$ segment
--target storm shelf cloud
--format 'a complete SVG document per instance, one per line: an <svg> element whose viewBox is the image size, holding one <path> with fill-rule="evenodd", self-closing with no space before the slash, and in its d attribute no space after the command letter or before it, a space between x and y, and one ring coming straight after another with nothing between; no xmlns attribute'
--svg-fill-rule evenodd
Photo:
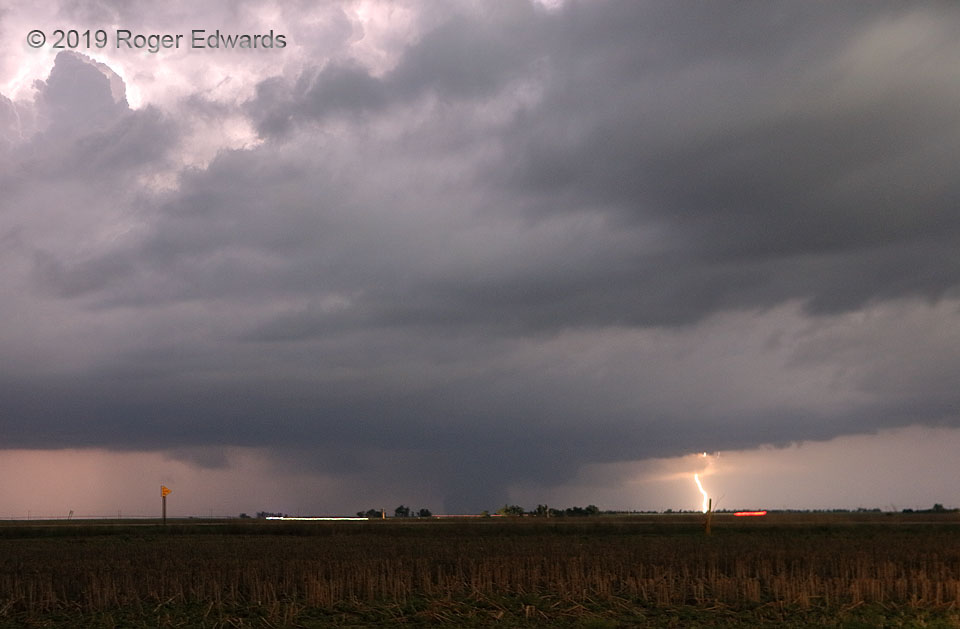
<svg viewBox="0 0 960 629"><path fill-rule="evenodd" d="M15 52L0 65L0 445L8 451L135 453L222 475L234 465L289 481L307 496L310 477L336 497L300 499L304 509L356 510L393 491L450 512L492 509L520 495L581 496L578 481L625 507L644 508L645 495L624 479L650 462L708 449L775 453L790 444L879 433L919 438L911 425L947 432L960 424L960 184L954 161L960 147L960 11L941 4L551 2L339 2L310 7L208 3L188 22L192 5L17 1L0 15L0 32ZM190 28L286 33L284 50L220 51L33 50L17 44L35 24L112 22L137 32L189 32Z"/></svg>

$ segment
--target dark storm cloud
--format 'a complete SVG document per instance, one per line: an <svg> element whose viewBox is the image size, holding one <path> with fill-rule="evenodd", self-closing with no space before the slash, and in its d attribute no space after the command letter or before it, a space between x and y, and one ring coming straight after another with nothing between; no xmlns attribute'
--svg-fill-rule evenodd
<svg viewBox="0 0 960 629"><path fill-rule="evenodd" d="M39 107L51 123L49 131L52 135L75 134L103 128L128 109L122 93L114 95L110 79L119 80L110 70L112 77L106 76L91 60L72 53L59 54L48 79L37 83L37 99Z"/></svg>
<svg viewBox="0 0 960 629"><path fill-rule="evenodd" d="M365 68L351 62L332 62L320 69L308 69L291 87L275 77L258 84L256 98L247 106L262 135L272 136L287 132L292 124L334 115L360 116L415 99L429 93L452 99L481 99L496 95L506 82L527 76L538 52L530 41L542 36L545 24L538 22L533 8L523 3L493 7L484 20L476 21L455 13L408 48L397 66L382 78L373 77Z"/></svg>
<svg viewBox="0 0 960 629"><path fill-rule="evenodd" d="M18 118L15 106L11 100L0 95L0 132L2 132L2 139L8 146L19 135L18 122Z"/></svg>
<svg viewBox="0 0 960 629"><path fill-rule="evenodd" d="M112 175L129 174L131 170L149 164L156 166L176 140L176 130L157 110L148 107L136 112L131 111L126 101L123 80L106 66L79 54L66 52L58 55L49 77L44 81L36 81L36 114L42 131L17 148L25 157L21 175L28 175L12 182L23 184L34 183L26 177L75 177L101 183ZM118 189L127 189L131 181L115 181L111 184Z"/></svg>
<svg viewBox="0 0 960 629"><path fill-rule="evenodd" d="M17 165L0 173L4 193L0 206L5 211L13 245L6 253L25 256L32 262L32 273L42 290L64 297L74 297L105 288L130 271L125 262L112 253L119 247L104 241L104 233L123 228L123 219L136 215L145 195L136 188L137 177L166 164L166 152L175 143L178 133L173 124L152 107L132 112L125 99L122 80L107 67L75 53L60 53L48 79L38 82L35 106L39 132L22 136L11 154Z"/></svg>
<svg viewBox="0 0 960 629"><path fill-rule="evenodd" d="M953 159L960 144L960 48L952 34L959 16L952 9L873 5L589 2L550 11L520 2L442 15L382 74L342 56L291 79L268 77L242 109L265 142L252 148L220 151L205 168L179 170L173 186L148 189L140 179L169 167L182 121L148 108L130 111L107 71L65 54L39 88L35 108L48 124L3 178L12 247L4 287L18 287L7 332L22 362L2 368L2 432L13 446L191 447L251 444L321 453L308 464L332 473L376 450L414 453L398 475L439 487L450 508L493 508L512 482L564 482L581 464L828 437L914 422L954 422L959 398L946 384L960 374L950 330L960 276L958 186ZM935 313L905 330L885 307L894 301ZM869 336L845 318L867 308L881 313ZM226 106L199 96L185 107L200 120ZM913 369L909 385L893 386L900 365L882 359L889 350ZM922 355L905 352L927 333L937 340Z"/></svg>
<svg viewBox="0 0 960 629"><path fill-rule="evenodd" d="M957 45L937 37L925 47L931 68L910 72L911 51L896 51L890 70L846 59L871 53L866 33L912 17L901 5L886 5L869 12L786 4L683 8L614 2L594 7L575 5L554 17L523 12L508 30L492 19L478 23L453 18L410 48L393 71L378 80L356 67L331 66L302 77L283 101L278 79L265 83L251 107L267 134L338 111L359 115L378 113L430 92L446 98L490 97L511 88L511 81L523 76L543 84L543 101L518 113L512 124L498 130L502 160L478 176L491 194L502 186L513 193L490 201L508 213L533 212L533 219L559 212L602 212L625 224L663 226L671 251L622 257L613 267L604 259L565 278L511 278L512 283L453 280L450 287L433 286L467 317L515 293L507 307L536 325L621 322L652 325L693 321L719 308L768 306L790 298L804 299L816 312L837 312L880 298L917 295L936 299L957 285L958 259L951 253L960 225L954 206L960 190L940 164L949 158L941 137L959 123L955 82L941 80L932 70L948 70L960 57ZM536 305L550 308L541 317Z"/></svg>
<svg viewBox="0 0 960 629"><path fill-rule="evenodd" d="M958 191L938 165L945 159L941 137L957 124L957 89L925 71L910 72L911 50L893 56L898 65L889 69L848 61L868 31L905 17L901 8L839 20L813 31L809 14L823 9L812 5L775 5L762 12L741 4L705 17L702 27L690 26L691 16L651 16L644 6L633 4L641 32L685 33L651 58L638 46L631 70L610 51L628 47L627 34L617 43L616 32L582 56L564 55L577 68L548 90L541 109L523 116L507 135L507 180L519 191L536 194L545 213L604 204L621 220L664 224L681 243L682 253L673 260L656 259L683 293L703 296L690 315L696 318L719 307L766 305L791 297L809 300L821 312L859 306L870 299L906 295L939 296L957 284L957 260L946 243L955 242L960 224L952 210ZM958 47L935 36L927 51L930 64L945 71L960 55ZM675 301L669 292L653 287L658 301ZM675 309L681 314L688 306L680 301Z"/></svg>

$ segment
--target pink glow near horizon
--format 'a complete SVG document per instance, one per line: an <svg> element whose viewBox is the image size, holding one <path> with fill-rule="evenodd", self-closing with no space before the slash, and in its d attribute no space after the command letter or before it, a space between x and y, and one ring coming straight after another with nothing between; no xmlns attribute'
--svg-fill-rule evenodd
<svg viewBox="0 0 960 629"><path fill-rule="evenodd" d="M269 510L276 501L292 501L290 494L302 489L302 484L291 478L279 479L267 473L265 460L254 451L236 450L228 466L208 468L172 458L159 452L116 452L101 450L68 449L64 450L6 450L0 458L0 518L65 517L72 509L77 517L101 516L110 517L156 517L160 510L160 485L165 485L173 491L168 499L168 514L174 517L188 515L237 515L247 503ZM312 478L311 482L318 488L323 486L323 478Z"/></svg>
<svg viewBox="0 0 960 629"><path fill-rule="evenodd" d="M201 451L189 460L158 452L116 452L101 450L5 450L0 457L0 518L64 518L72 509L76 517L157 517L160 507L159 487L162 483L172 490L167 509L171 516L232 516L264 510L281 510L292 515L353 515L357 510L383 507L390 511L398 504L413 501L436 512L443 512L442 501L420 488L389 485L385 478L379 494L363 493L362 487L371 479L351 477L348 471L338 478L278 465L267 450L235 448L220 452L219 466L206 466ZM949 507L960 504L960 498L950 480L960 474L960 464L950 454L960 446L960 429L914 427L867 436L852 436L824 442L723 453L722 461L711 470L711 479L718 489L714 509L848 508L928 508L937 501ZM602 509L651 510L699 508L689 489L689 467L700 455L675 458L585 466L574 481L562 487L537 488L533 486L516 487L502 500L529 508L544 502L556 507L596 504ZM906 480L923 476L932 480L920 488Z"/></svg>

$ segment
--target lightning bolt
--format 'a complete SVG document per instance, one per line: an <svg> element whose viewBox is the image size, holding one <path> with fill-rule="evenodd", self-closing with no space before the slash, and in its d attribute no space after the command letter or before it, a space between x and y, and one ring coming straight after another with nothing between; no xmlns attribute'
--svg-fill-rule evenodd
<svg viewBox="0 0 960 629"><path fill-rule="evenodd" d="M709 508L709 503L708 505L709 498L707 493L704 489L699 477L698 473L694 473L694 479L699 490L703 498L702 501L702 506L701 508L703 513L707 512Z"/></svg>

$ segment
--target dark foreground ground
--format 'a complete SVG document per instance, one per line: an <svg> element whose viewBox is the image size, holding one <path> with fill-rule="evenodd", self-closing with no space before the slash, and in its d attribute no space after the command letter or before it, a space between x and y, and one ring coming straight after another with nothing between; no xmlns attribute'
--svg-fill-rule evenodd
<svg viewBox="0 0 960 629"><path fill-rule="evenodd" d="M765 518L744 520L718 514L708 538L697 515L574 518L341 522L189 521L168 524L107 522L0 523L0 627L362 627L369 626L744 627L960 627L960 518L950 514L771 514Z"/></svg>

